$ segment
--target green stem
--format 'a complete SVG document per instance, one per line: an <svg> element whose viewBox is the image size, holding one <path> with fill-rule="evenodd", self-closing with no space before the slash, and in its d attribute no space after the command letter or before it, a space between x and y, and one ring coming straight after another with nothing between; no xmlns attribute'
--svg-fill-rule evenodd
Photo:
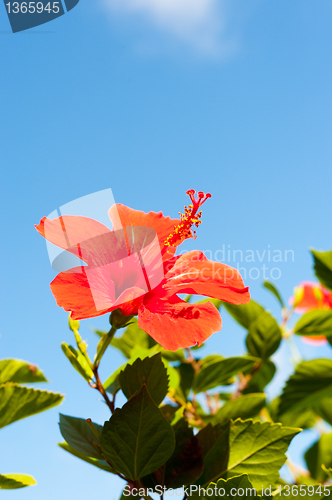
<svg viewBox="0 0 332 500"><path fill-rule="evenodd" d="M96 437L97 437L99 443L100 437L100 436L91 419L89 418L87 419L86 420L86 421L88 425Z"/></svg>
<svg viewBox="0 0 332 500"><path fill-rule="evenodd" d="M113 397L113 401L110 400L106 391L100 379L98 371L99 365L102 358L107 348L111 342L117 330L117 327L112 326L109 332L103 336L98 344L97 348L97 352L94 363L92 367L95 379L95 389L98 390L103 397L112 414L114 412L115 404L115 396Z"/></svg>

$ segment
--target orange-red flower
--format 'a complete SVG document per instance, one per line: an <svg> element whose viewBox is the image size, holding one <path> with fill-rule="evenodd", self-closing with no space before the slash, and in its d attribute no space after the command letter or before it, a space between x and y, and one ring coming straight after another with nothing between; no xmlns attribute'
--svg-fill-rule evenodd
<svg viewBox="0 0 332 500"><path fill-rule="evenodd" d="M326 289L319 283L304 281L294 288L294 296L290 298L290 302L295 308L295 312L302 314L313 309L332 309L332 292ZM302 338L304 342L314 345L320 345L324 344L328 341L324 335L320 335L318 336L307 336Z"/></svg>
<svg viewBox="0 0 332 500"><path fill-rule="evenodd" d="M221 330L221 319L218 311L212 303L190 304L177 297L180 293L203 295L235 304L244 304L250 300L249 292L238 271L222 263L210 261L199 251L194 251L175 257L176 248L184 239L196 237L192 227L199 227L201 215L200 207L210 195L199 192L196 198L194 189L187 192L192 202L179 219L170 219L161 213L137 211L120 204L113 205L108 212L113 225L113 231L93 219L77 216L64 216L51 220L44 217L36 228L39 233L52 243L78 257L86 264L59 273L50 285L58 305L71 313L73 319L81 319L99 316L119 308L123 314L138 314L138 325L166 349L172 350L202 343L215 332Z"/></svg>

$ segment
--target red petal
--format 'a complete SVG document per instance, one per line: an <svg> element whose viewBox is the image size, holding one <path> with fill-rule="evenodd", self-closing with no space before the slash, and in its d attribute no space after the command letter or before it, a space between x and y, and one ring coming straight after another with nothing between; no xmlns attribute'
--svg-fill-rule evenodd
<svg viewBox="0 0 332 500"><path fill-rule="evenodd" d="M110 229L97 221L86 217L67 215L51 220L45 217L41 219L40 224L35 226L38 232L47 240L57 246L72 253L86 262L90 264L100 264L100 257L106 254L101 260L105 263L115 259L109 255L111 246L110 239L117 240L116 244L117 248L126 249L125 241L123 236L121 242L118 234L112 236ZM126 251L124 255L128 255Z"/></svg>
<svg viewBox="0 0 332 500"><path fill-rule="evenodd" d="M314 282L304 281L296 287L298 289L303 288L303 295L301 299L296 305L295 312L302 314L312 309L332 309L332 293L328 290L323 287L320 283ZM293 305L295 301L295 297L291 297L289 301L290 305ZM322 296L320 301L317 296L317 292L320 292ZM316 294L314 293L316 288Z"/></svg>
<svg viewBox="0 0 332 500"><path fill-rule="evenodd" d="M115 204L109 209L108 213L109 217L113 224L113 230L121 229L130 226L144 226L153 228L157 233L162 251L164 248L164 243L167 237L173 232L174 226L178 225L180 221L179 219L172 219L163 215L162 212L157 213L152 211L148 213L132 209L122 204ZM169 247L164 257L164 260L171 258L177 249L174 247Z"/></svg>
<svg viewBox="0 0 332 500"><path fill-rule="evenodd" d="M235 269L222 263L214 262L207 259L201 251L192 251L180 256L176 261L174 265L166 274L163 288L166 294L185 293L203 295L235 304L243 304L248 303L250 299L249 288L245 287L240 273Z"/></svg>
<svg viewBox="0 0 332 500"><path fill-rule="evenodd" d="M97 310L94 298L93 299L89 281L84 270L82 273L81 268L73 268L70 271L59 273L53 281L50 286L58 306L63 308L66 311L72 311L72 319L83 319L102 315L113 309L111 308L107 308L103 310Z"/></svg>
<svg viewBox="0 0 332 500"><path fill-rule="evenodd" d="M51 288L59 306L68 311L72 311L74 320L101 315L120 306L125 314L137 313L143 295L160 283L164 276L158 240L154 229L133 226L126 234L123 229L114 231L110 231L107 227L92 219L76 216L63 216L53 220L44 218L37 228L38 232L54 244L72 253L85 261L89 265L75 268L59 274L51 284Z"/></svg>
<svg viewBox="0 0 332 500"><path fill-rule="evenodd" d="M140 328L144 330L153 338L165 349L174 351L180 348L189 347L196 344L201 344L215 332L220 331L222 324L220 315L218 311L212 303L198 304L189 304L175 296L167 300L156 299L148 301L149 293L145 298L138 312L138 324Z"/></svg>
<svg viewBox="0 0 332 500"><path fill-rule="evenodd" d="M136 314L140 304L146 291L136 286L133 286L126 289L116 298L116 288L114 283L110 278L106 270L101 267L92 269L82 266L58 274L51 284L51 289L58 305L66 311L72 311L72 319L84 319L99 316L107 313L121 306L124 314Z"/></svg>

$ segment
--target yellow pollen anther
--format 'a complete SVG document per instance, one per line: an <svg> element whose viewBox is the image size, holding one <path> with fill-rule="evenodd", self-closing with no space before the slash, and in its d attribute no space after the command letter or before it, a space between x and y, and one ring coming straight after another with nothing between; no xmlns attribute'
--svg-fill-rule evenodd
<svg viewBox="0 0 332 500"><path fill-rule="evenodd" d="M184 213L179 212L181 219L179 224L174 227L174 231L167 237L164 243L165 246L168 247L174 246L180 244L183 240L187 238L192 237L196 240L196 231L191 229L192 225L198 228L202 221L200 219L202 215L202 211L197 212L200 207L207 199L211 197L210 193L205 194L202 191L198 192L198 198L195 197L195 190L190 190L186 192L190 197L192 204L185 206Z"/></svg>

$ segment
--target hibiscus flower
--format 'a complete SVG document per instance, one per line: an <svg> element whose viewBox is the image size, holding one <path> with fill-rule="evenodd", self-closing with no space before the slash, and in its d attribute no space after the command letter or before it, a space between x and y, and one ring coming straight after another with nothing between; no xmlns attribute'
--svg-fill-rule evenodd
<svg viewBox="0 0 332 500"><path fill-rule="evenodd" d="M166 349L171 350L203 343L210 336L222 328L220 313L211 302L200 304L191 304L179 298L178 294L197 294L236 304L249 303L250 294L237 270L224 264L208 260L201 251L192 251L175 257L176 248L186 239L196 237L195 230L201 223L201 205L212 195L188 190L192 204L186 207L179 220L166 217L161 213L136 211L121 204L113 204L108 213L113 226L112 231L101 223L86 217L65 215L52 220L44 217L36 228L39 233L52 243L81 259L82 265L59 273L50 285L57 304L66 311L70 311L72 319L84 319L106 314L118 308L125 315L138 315L138 325Z"/></svg>
<svg viewBox="0 0 332 500"><path fill-rule="evenodd" d="M332 309L332 292L325 288L319 283L304 281L294 288L294 296L290 298L290 304L295 306L295 312L302 314L314 309ZM328 341L324 335L319 335L317 336L306 336L302 338L304 342L313 345L323 345Z"/></svg>

